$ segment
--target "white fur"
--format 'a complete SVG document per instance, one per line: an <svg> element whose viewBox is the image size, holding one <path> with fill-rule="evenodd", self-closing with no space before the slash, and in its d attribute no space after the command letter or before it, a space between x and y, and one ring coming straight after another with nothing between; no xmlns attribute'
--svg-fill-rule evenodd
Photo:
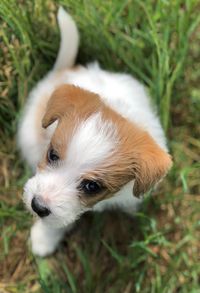
<svg viewBox="0 0 200 293"><path fill-rule="evenodd" d="M34 196L38 198L51 210L51 214L43 220L45 222L50 225L57 227L67 226L69 224L73 223L85 210L77 196L77 183L75 182L76 176L72 169L65 170L64 168L60 168L56 170L47 170L42 172L38 172L35 176L29 179L24 188L24 201L29 210L31 210L31 202Z"/></svg>
<svg viewBox="0 0 200 293"><path fill-rule="evenodd" d="M119 191L112 197L99 202L93 206L93 211L97 212L101 212L107 209L119 209L129 214L129 215L133 215L133 213L137 211L140 206L142 202L141 198L139 199L132 195L133 186L135 181L131 181L128 183Z"/></svg>
<svg viewBox="0 0 200 293"><path fill-rule="evenodd" d="M82 175L88 172L91 172L109 156L111 155L116 146L116 132L111 122L103 122L99 113L96 113L80 124L78 128L76 128L68 147L67 150L65 162L58 167L50 166L44 171L38 171L35 176L28 180L24 188L24 201L29 210L32 211L31 204L33 197L37 197L47 207L51 210L51 214L43 220L47 223L59 227L66 226L72 223L79 218L82 213L88 210L81 202L77 194L77 189L80 183L80 179Z"/></svg>
<svg viewBox="0 0 200 293"><path fill-rule="evenodd" d="M72 228L72 226L68 226L68 229L64 228L53 228L49 226L46 225L43 221L39 220L37 220L35 224L32 226L31 231L30 239L31 237L32 252L37 255L43 257L52 254L56 249L58 244L61 240L66 231Z"/></svg>
<svg viewBox="0 0 200 293"><path fill-rule="evenodd" d="M36 127L35 119L38 108L42 102L46 104L52 93L60 84L67 83L77 85L100 95L104 102L117 112L123 116L147 131L162 149L167 150L165 137L158 118L150 104L149 98L143 86L136 80L128 74L111 73L101 69L97 63L90 64L86 67L81 67L75 71L68 69L73 65L77 53L79 40L77 28L71 17L60 7L58 14L58 21L61 33L61 44L57 59L53 69L44 79L40 81L30 94L19 126L18 139L18 143L22 151L24 157L34 170L46 150L56 126L56 122L46 130L41 129L42 136L38 137L38 130ZM57 167L48 167L45 171L37 172L33 178L29 179L24 188L24 200L28 208L32 211L31 206L31 201L34 196L40 198L51 211L51 214L43 219L36 222L31 231L32 250L36 254L44 256L53 252L56 248L63 235L64 231L62 227L70 227L87 209L77 195L77 187L81 177L84 173L92 170L112 154L117 146L117 131L111 122L107 123L103 122L99 113L94 114L76 128L71 139L66 155L65 161ZM130 182L125 186L111 198L102 201L96 204L93 208L94 211L100 211L110 208L118 207L130 214L135 211L141 201L132 196L133 182Z"/></svg>
<svg viewBox="0 0 200 293"><path fill-rule="evenodd" d="M95 113L86 120L82 122L71 139L68 150L67 149L66 161L67 165L75 164L76 163L80 166L82 171L85 169L85 172L89 167L89 171L91 171L109 156L113 153L117 144L117 131L112 123L103 121L100 113Z"/></svg>
<svg viewBox="0 0 200 293"><path fill-rule="evenodd" d="M31 92L28 98L27 104L25 106L24 112L23 112L21 120L19 123L17 139L19 147L21 150L23 156L29 164L34 171L41 158L50 140L53 130L55 129L56 123L51 126L45 132L41 126L41 130L44 134L41 141L39 139L37 133L35 117L38 109L40 105L41 99L45 99L45 103L47 101L54 90L60 83L55 77L55 73L53 72L48 74L45 78L41 80Z"/></svg>
<svg viewBox="0 0 200 293"><path fill-rule="evenodd" d="M60 6L58 13L58 22L60 30L61 36L61 42L59 51L53 70L47 74L47 76L43 78L31 92L28 98L28 101L25 107L23 115L19 125L19 129L17 138L19 147L20 147L23 156L32 168L34 171L41 158L49 142L54 129L56 124L48 129L43 136L41 141L38 140L37 133L38 132L35 126L35 116L41 102L41 99L44 99L45 103L47 102L52 93L59 84L65 83L65 79L64 76L57 77L58 70L66 69L73 66L78 50L79 40L79 36L77 28L75 23L71 16Z"/></svg>
<svg viewBox="0 0 200 293"><path fill-rule="evenodd" d="M61 42L60 47L56 61L54 66L54 70L58 70L66 68L68 68L74 65L75 59L77 54L79 41L79 36L77 28L75 23L71 16L61 7L60 7L58 11L58 21L60 29L61 35Z"/></svg>

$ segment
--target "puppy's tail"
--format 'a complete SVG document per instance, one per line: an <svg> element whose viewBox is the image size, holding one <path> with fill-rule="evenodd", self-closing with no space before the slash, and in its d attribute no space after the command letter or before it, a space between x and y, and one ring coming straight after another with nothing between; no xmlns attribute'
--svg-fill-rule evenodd
<svg viewBox="0 0 200 293"><path fill-rule="evenodd" d="M70 15L61 7L60 7L58 11L57 17L61 36L61 39L60 46L56 61L54 65L54 70L58 70L71 67L74 65L78 50L79 42L79 35L77 27L74 21Z"/></svg>

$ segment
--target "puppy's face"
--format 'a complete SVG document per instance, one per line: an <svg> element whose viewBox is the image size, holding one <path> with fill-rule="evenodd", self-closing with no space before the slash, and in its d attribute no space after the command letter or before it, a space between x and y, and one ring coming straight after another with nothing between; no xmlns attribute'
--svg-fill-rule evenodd
<svg viewBox="0 0 200 293"><path fill-rule="evenodd" d="M121 189L124 185L130 181L134 180L133 193L136 197L144 193L164 176L171 165L171 160L169 155L163 151L145 131L134 125L104 104L98 95L92 93L74 86L68 85L63 85L54 92L48 103L45 115L42 122L42 126L46 128L57 120L57 126L50 143L42 160L39 164L36 175L28 181L25 187L24 199L29 209L32 210L45 220L55 225L61 226L69 224L75 220L84 212L92 207L98 202L112 196Z"/></svg>

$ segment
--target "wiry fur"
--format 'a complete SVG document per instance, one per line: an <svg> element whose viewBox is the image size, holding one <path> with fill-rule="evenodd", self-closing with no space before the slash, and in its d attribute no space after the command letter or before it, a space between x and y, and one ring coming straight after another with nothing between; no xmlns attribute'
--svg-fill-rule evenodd
<svg viewBox="0 0 200 293"><path fill-rule="evenodd" d="M166 141L159 120L151 106L144 87L130 75L113 73L102 70L96 62L85 67L81 66L74 70L73 66L78 49L79 38L77 29L73 19L60 7L58 14L58 21L61 33L61 46L53 69L35 88L30 94L19 126L18 141L24 157L36 173L26 184L24 190L24 200L28 209L32 212L31 201L35 197L51 210L50 215L37 221L31 231L32 251L42 256L52 253L63 236L65 230L70 228L77 219L87 210L101 211L110 208L117 207L131 214L136 210L142 200L134 197L142 194L159 181L166 173L171 165L171 160L167 152ZM82 179L92 179L103 181L105 188L101 194L90 197L83 194L77 189ZM47 159L47 151L50 145L59 153L60 162L50 166Z"/></svg>

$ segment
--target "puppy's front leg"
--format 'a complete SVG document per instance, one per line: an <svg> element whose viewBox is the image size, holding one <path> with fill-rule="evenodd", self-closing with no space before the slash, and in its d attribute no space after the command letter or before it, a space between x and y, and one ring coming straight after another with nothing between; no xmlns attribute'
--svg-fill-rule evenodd
<svg viewBox="0 0 200 293"><path fill-rule="evenodd" d="M56 249L59 243L62 239L65 233L71 226L70 224L70 227L60 228L54 228L46 224L41 220L37 220L35 224L32 226L31 231L31 240L32 250L33 254L43 257L44 257L53 253Z"/></svg>

